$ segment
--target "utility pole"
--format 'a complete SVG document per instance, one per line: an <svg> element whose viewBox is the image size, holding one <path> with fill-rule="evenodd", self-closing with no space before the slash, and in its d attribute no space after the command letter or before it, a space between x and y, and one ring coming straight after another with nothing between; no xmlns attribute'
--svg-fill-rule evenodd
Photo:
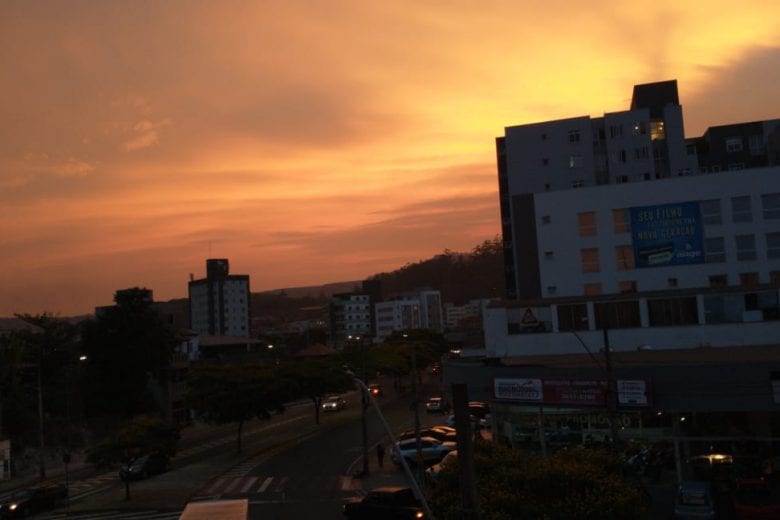
<svg viewBox="0 0 780 520"><path fill-rule="evenodd" d="M424 461L422 453L422 447L420 431L419 404L419 400L417 380L416 353L414 342L411 342L411 349L412 388L413 396L414 424L416 444L416 462L415 467L418 481L421 487L424 487Z"/></svg>
<svg viewBox="0 0 780 520"><path fill-rule="evenodd" d="M604 351L605 369L607 380L607 394L606 394L609 423L613 446L617 446L619 439L619 433L617 425L617 387L613 372L611 358L611 354L608 329L609 329L609 303L604 303L603 329Z"/></svg>
<svg viewBox="0 0 780 520"><path fill-rule="evenodd" d="M452 384L452 390L456 432L458 444L458 466L461 484L461 496L464 520L475 520L479 518L479 512L473 454L473 446L471 432L471 427L468 408L468 394L467 385L462 383Z"/></svg>
<svg viewBox="0 0 780 520"><path fill-rule="evenodd" d="M39 476L41 480L45 479L46 474L45 469L45 463L44 450L45 446L44 435L44 423L43 400L42 376L43 364L43 345L42 341L39 345L38 368L38 376L37 380L38 392L38 407L39 437Z"/></svg>
<svg viewBox="0 0 780 520"><path fill-rule="evenodd" d="M361 386L361 429L362 441L363 463L362 476L366 477L369 476L368 442L367 423L367 411L369 404L369 399L367 391L366 361L365 352L365 345L362 337L358 335L356 339L360 342L361 358L361 375L363 383Z"/></svg>

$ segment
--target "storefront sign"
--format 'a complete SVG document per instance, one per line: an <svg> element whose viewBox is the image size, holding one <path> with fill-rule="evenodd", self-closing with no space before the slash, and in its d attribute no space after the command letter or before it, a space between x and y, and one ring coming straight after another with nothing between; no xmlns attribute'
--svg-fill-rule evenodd
<svg viewBox="0 0 780 520"><path fill-rule="evenodd" d="M494 394L496 399L544 404L590 406L605 406L607 402L607 380L550 379L520 378L494 378ZM644 380L616 380L618 406L648 406L650 402L648 382Z"/></svg>
<svg viewBox="0 0 780 520"><path fill-rule="evenodd" d="M637 268L704 263L703 237L699 202L682 202L680 203L630 208L630 221L635 265Z"/></svg>

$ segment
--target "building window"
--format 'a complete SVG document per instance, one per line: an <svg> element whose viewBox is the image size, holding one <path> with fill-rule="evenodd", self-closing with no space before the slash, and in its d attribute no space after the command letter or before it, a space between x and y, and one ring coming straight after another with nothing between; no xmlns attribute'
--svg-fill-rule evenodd
<svg viewBox="0 0 780 520"><path fill-rule="evenodd" d="M620 175L616 177L616 183L619 184L624 183L628 183L629 181L629 179L627 175Z"/></svg>
<svg viewBox="0 0 780 520"><path fill-rule="evenodd" d="M760 155L765 153L763 136L759 134L749 136L749 147L751 155Z"/></svg>
<svg viewBox="0 0 780 520"><path fill-rule="evenodd" d="M544 254L544 256L546 260L552 260L554 257L554 255L553 251L545 251Z"/></svg>
<svg viewBox="0 0 780 520"><path fill-rule="evenodd" d="M700 207L703 223L707 225L718 225L722 224L720 201L719 199L713 199L709 200L704 200L700 202Z"/></svg>
<svg viewBox="0 0 780 520"><path fill-rule="evenodd" d="M637 292L637 281L619 281L619 293L632 293Z"/></svg>
<svg viewBox="0 0 780 520"><path fill-rule="evenodd" d="M628 233L630 232L630 226L629 213L628 209L624 208L618 209L612 209L613 230L615 234Z"/></svg>
<svg viewBox="0 0 780 520"><path fill-rule="evenodd" d="M546 166L549 164L549 158L544 158L542 159L542 163L545 167Z"/></svg>
<svg viewBox="0 0 780 520"><path fill-rule="evenodd" d="M688 176L692 174L692 170L689 168L683 168L678 170L678 176Z"/></svg>
<svg viewBox="0 0 780 520"><path fill-rule="evenodd" d="M595 213L593 212L583 212L577 214L578 219L579 233L580 236L595 236L597 233L597 227Z"/></svg>
<svg viewBox="0 0 780 520"><path fill-rule="evenodd" d="M646 126L645 122L638 122L633 125L632 130L633 135L645 135L646 133Z"/></svg>
<svg viewBox="0 0 780 520"><path fill-rule="evenodd" d="M547 293L548 295L552 295L556 294L557 290L557 286L547 286Z"/></svg>
<svg viewBox="0 0 780 520"><path fill-rule="evenodd" d="M647 172L643 174L642 175L643 180L647 181L651 180L651 174Z"/></svg>
<svg viewBox="0 0 780 520"><path fill-rule="evenodd" d="M770 283L775 284L780 284L780 271L770 271L769 276L770 274Z"/></svg>
<svg viewBox="0 0 780 520"><path fill-rule="evenodd" d="M667 283L668 287L673 288L679 287L678 286L678 279L673 277L672 278L668 278Z"/></svg>
<svg viewBox="0 0 780 520"><path fill-rule="evenodd" d="M621 245L615 247L616 259L616 266L617 270L627 270L634 269L635 265L633 253L633 247L630 245Z"/></svg>
<svg viewBox="0 0 780 520"><path fill-rule="evenodd" d="M583 330L588 330L588 321L587 306L584 304L573 304L571 305L560 305L557 307L558 319L558 328L560 331Z"/></svg>
<svg viewBox="0 0 780 520"><path fill-rule="evenodd" d="M588 283L584 285L584 295L598 295L602 293L602 287L601 283Z"/></svg>
<svg viewBox="0 0 780 520"><path fill-rule="evenodd" d="M597 248L590 248L586 249L581 249L581 265L583 273L595 272L599 272L599 256Z"/></svg>
<svg viewBox="0 0 780 520"><path fill-rule="evenodd" d="M780 232L775 232L773 233L766 233L766 241L767 259L780 259Z"/></svg>
<svg viewBox="0 0 780 520"><path fill-rule="evenodd" d="M574 154L569 156L569 167L570 169L577 168L581 168L583 165L583 156Z"/></svg>
<svg viewBox="0 0 780 520"><path fill-rule="evenodd" d="M664 326L685 325L698 324L697 302L695 298L672 298L670 299L652 299L648 300L648 314L650 326Z"/></svg>
<svg viewBox="0 0 780 520"><path fill-rule="evenodd" d="M546 133L542 133L541 136L541 140L543 141L547 140L547 135Z"/></svg>
<svg viewBox="0 0 780 520"><path fill-rule="evenodd" d="M571 183L572 188L580 188L584 187L584 180L580 179L572 181L572 185Z"/></svg>
<svg viewBox="0 0 780 520"><path fill-rule="evenodd" d="M748 235L737 235L735 238L736 243L737 259L739 261L751 261L756 260L756 254L755 239L754 235L750 234Z"/></svg>
<svg viewBox="0 0 780 520"><path fill-rule="evenodd" d="M627 162L627 154L625 149L621 149L617 154L617 160L624 163Z"/></svg>
<svg viewBox="0 0 780 520"><path fill-rule="evenodd" d="M725 142L726 146L726 150L728 153L739 152L743 150L743 142L741 137L732 137L726 139Z"/></svg>
<svg viewBox="0 0 780 520"><path fill-rule="evenodd" d="M763 219L780 219L780 193L775 193L773 194L768 194L762 195Z"/></svg>
<svg viewBox="0 0 780 520"><path fill-rule="evenodd" d="M541 220L542 222L542 224L550 224L551 222L551 217L548 215L544 215Z"/></svg>
<svg viewBox="0 0 780 520"><path fill-rule="evenodd" d="M740 285L748 287L755 286L759 284L759 280L758 273L754 272L749 273L740 273L739 278L740 276Z"/></svg>
<svg viewBox="0 0 780 520"><path fill-rule="evenodd" d="M747 222L752 222L752 217L751 196L739 196L731 198L732 210L732 218L734 223Z"/></svg>
<svg viewBox="0 0 780 520"><path fill-rule="evenodd" d="M709 276L709 286L712 288L723 288L728 286L728 280L727 275L721 274L723 275L713 275Z"/></svg>
<svg viewBox="0 0 780 520"><path fill-rule="evenodd" d="M609 130L611 139L612 138L614 138L619 137L623 135L623 126L621 125L610 125L610 129Z"/></svg>
<svg viewBox="0 0 780 520"><path fill-rule="evenodd" d="M650 124L650 133L652 141L661 140L665 139L665 130L663 121L652 121Z"/></svg>
<svg viewBox="0 0 780 520"><path fill-rule="evenodd" d="M705 250L705 263L716 263L725 261L725 254L724 237L713 237L711 238L705 238L704 242Z"/></svg>
<svg viewBox="0 0 780 520"><path fill-rule="evenodd" d="M641 326L639 305L639 301L620 301L622 302L600 303L596 303L594 307L597 329L612 328L637 328Z"/></svg>
<svg viewBox="0 0 780 520"><path fill-rule="evenodd" d="M649 156L648 149L645 145L645 147L636 148L635 153L636 159L647 159Z"/></svg>
<svg viewBox="0 0 780 520"><path fill-rule="evenodd" d="M544 185L545 191L549 191L551 189L551 185L548 183L547 183Z"/></svg>
<svg viewBox="0 0 780 520"><path fill-rule="evenodd" d="M568 138L569 142L579 142L580 140L580 131L578 130L572 130L568 132Z"/></svg>

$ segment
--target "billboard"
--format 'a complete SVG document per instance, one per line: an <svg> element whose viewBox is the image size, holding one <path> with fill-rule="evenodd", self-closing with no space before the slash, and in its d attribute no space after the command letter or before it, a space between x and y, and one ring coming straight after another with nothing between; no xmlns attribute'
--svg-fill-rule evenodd
<svg viewBox="0 0 780 520"><path fill-rule="evenodd" d="M662 205L635 207L630 208L630 223L635 264L637 268L704 263L703 233L699 203L694 201Z"/></svg>
<svg viewBox="0 0 780 520"><path fill-rule="evenodd" d="M494 395L496 399L541 404L595 406L605 406L607 402L608 389L606 380L553 379L529 378L494 378ZM617 402L618 406L635 407L651 406L650 389L649 382L645 380L616 380Z"/></svg>

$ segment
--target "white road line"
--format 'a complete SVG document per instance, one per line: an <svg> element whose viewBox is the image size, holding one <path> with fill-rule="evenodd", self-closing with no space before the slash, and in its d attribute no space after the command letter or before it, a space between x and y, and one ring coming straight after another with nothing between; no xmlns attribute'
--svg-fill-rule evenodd
<svg viewBox="0 0 780 520"><path fill-rule="evenodd" d="M234 478L230 485L222 491L223 494L227 494L232 492L236 487L242 483L242 479L238 478Z"/></svg>
<svg viewBox="0 0 780 520"><path fill-rule="evenodd" d="M250 477L248 482L241 488L240 492L243 493L247 493L248 490L257 482L258 478L259 477Z"/></svg>
<svg viewBox="0 0 780 520"><path fill-rule="evenodd" d="M258 488L257 493L262 493L266 490L273 480L273 477L269 477L267 478L266 478L262 485Z"/></svg>
<svg viewBox="0 0 780 520"><path fill-rule="evenodd" d="M207 494L211 494L215 493L218 488L222 485L223 485L226 479L224 478L219 478L215 483L211 485L205 493Z"/></svg>
<svg viewBox="0 0 780 520"><path fill-rule="evenodd" d="M280 492L289 479L289 477L282 477L282 478L277 486L276 485L275 492Z"/></svg>

